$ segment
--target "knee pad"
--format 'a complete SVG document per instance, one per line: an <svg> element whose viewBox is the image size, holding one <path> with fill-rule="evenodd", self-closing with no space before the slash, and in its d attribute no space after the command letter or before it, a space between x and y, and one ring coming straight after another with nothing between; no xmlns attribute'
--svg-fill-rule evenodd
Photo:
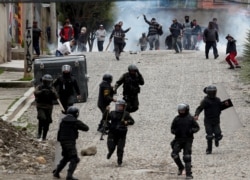
<svg viewBox="0 0 250 180"><path fill-rule="evenodd" d="M183 156L183 160L186 164L187 163L191 162L191 155L187 154L189 155L185 155Z"/></svg>
<svg viewBox="0 0 250 180"><path fill-rule="evenodd" d="M179 157L179 155L174 153L171 153L171 157L174 159L178 159Z"/></svg>
<svg viewBox="0 0 250 180"><path fill-rule="evenodd" d="M214 136L212 135L207 135L206 138L208 141L211 140L213 140Z"/></svg>

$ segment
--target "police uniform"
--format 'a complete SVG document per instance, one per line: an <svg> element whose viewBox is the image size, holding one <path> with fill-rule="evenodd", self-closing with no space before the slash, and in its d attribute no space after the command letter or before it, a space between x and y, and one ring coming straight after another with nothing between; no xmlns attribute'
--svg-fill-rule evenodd
<svg viewBox="0 0 250 180"><path fill-rule="evenodd" d="M68 162L70 162L68 170L67 178L65 179L70 180L75 180L77 179L73 177L73 174L76 168L78 163L80 160L77 154L76 144L76 140L78 137L78 130L84 131L88 131L89 127L81 121L77 119L79 113L78 109L72 106L68 108L66 116L62 118L59 129L57 137L57 139L60 143L62 148L62 155L63 157L57 166L57 167L53 172L54 177L60 178L59 174L64 167L65 167ZM72 111L73 109L73 113L71 113Z"/></svg>
<svg viewBox="0 0 250 180"><path fill-rule="evenodd" d="M138 95L140 92L140 85L144 85L144 79L143 77L135 65L133 65L128 66L129 72L125 73L124 73L116 83L115 85L115 89L117 89L122 83L123 85L123 99L126 101L127 105L126 111L131 112L129 113L137 111L139 107L139 102ZM131 72L130 67L132 66L132 70L135 73L131 73L130 70Z"/></svg>
<svg viewBox="0 0 250 180"><path fill-rule="evenodd" d="M198 124L194 119L189 113L189 110L186 110L186 112L182 114L180 112L174 119L171 126L171 133L175 135L175 139L171 142L172 150L171 156L174 160L179 170L177 175L181 175L183 171L185 167L187 179L188 178L191 179L193 178L191 168L191 163L192 145L194 137L193 134L194 133L198 132L200 128ZM185 166L183 164L179 156L179 154L183 149L183 160L185 164ZM181 104L180 106L184 106L185 108L185 104Z"/></svg>
<svg viewBox="0 0 250 180"><path fill-rule="evenodd" d="M123 158L124 150L126 139L127 129L127 125L132 125L134 124L134 120L133 119L127 111L123 110L118 110L116 109L115 111L107 112L104 115L103 119L107 118L108 123L110 123L107 141L108 150L107 159L111 159L110 158L114 151L117 146L117 157L118 157L117 161L118 165L121 165L122 163ZM121 100L119 100L124 102L125 105L125 101ZM119 101L117 102L119 105Z"/></svg>
<svg viewBox="0 0 250 180"><path fill-rule="evenodd" d="M80 90L78 84L76 80L71 74L71 69L68 73L64 73L59 77L58 77L54 83L54 87L56 88L59 95L60 100L65 111L67 111L67 109L68 107L73 105L74 103L74 97L75 91L77 95L80 95ZM68 64L67 66L69 66Z"/></svg>
<svg viewBox="0 0 250 180"><path fill-rule="evenodd" d="M113 98L114 92L113 87L111 85L112 80L112 76L110 74L106 74L103 76L103 80L100 84L99 87L99 91L98 102L97 104L99 109L101 110L102 114L106 111L106 107L109 106L112 101L116 101ZM98 130L98 131L102 131L102 125L103 127L102 119L99 125Z"/></svg>
<svg viewBox="0 0 250 180"><path fill-rule="evenodd" d="M49 129L49 124L52 123L52 115L53 105L53 101L57 99L58 96L55 89L49 85L46 85L44 81L43 80L43 84L39 85L36 87L34 92L36 104L37 112L37 118L39 122L38 125L38 133L37 137L38 139L42 137L43 140L46 140L47 133ZM48 75L51 79L52 82L52 77L49 75ZM47 76L47 75L45 75L44 76L42 79Z"/></svg>
<svg viewBox="0 0 250 180"><path fill-rule="evenodd" d="M198 117L200 113L204 110L204 123L206 132L207 146L208 144L206 151L207 154L211 154L212 152L212 143L214 138L215 140L215 145L218 146L219 146L219 142L222 138L223 137L222 132L220 126L220 116L222 109L223 105L220 99L214 95L210 95L207 89L212 88L217 88L213 86L208 86L208 87L204 89L204 92L208 94L208 95L204 97L200 104L197 108L194 115ZM215 89L215 94L217 90L218 89Z"/></svg>

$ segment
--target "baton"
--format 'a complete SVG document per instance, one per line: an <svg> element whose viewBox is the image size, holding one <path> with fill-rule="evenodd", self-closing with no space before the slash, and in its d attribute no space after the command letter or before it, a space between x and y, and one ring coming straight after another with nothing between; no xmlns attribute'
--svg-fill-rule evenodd
<svg viewBox="0 0 250 180"><path fill-rule="evenodd" d="M57 101L62 111L65 112L65 110L61 103L61 102L58 98Z"/></svg>
<svg viewBox="0 0 250 180"><path fill-rule="evenodd" d="M111 42L110 40L105 50L106 51L107 51L111 43Z"/></svg>

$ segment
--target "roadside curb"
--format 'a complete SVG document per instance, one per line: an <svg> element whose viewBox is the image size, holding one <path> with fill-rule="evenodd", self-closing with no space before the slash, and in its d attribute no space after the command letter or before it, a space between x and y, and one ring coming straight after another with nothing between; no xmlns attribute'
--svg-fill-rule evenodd
<svg viewBox="0 0 250 180"><path fill-rule="evenodd" d="M33 85L31 81L13 81L7 80L9 81L0 81L0 87L5 88L23 88L32 87Z"/></svg>
<svg viewBox="0 0 250 180"><path fill-rule="evenodd" d="M5 121L9 121L13 119L17 113L21 110L24 105L25 107L25 104L29 102L30 103L34 101L34 97L32 100L32 96L34 91L34 87L31 87L29 90L24 93L23 97L22 97L10 107L7 111L1 118L1 119Z"/></svg>

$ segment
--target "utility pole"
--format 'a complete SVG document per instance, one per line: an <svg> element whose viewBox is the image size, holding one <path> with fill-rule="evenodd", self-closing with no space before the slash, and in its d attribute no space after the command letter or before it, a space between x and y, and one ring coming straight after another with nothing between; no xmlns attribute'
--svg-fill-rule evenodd
<svg viewBox="0 0 250 180"><path fill-rule="evenodd" d="M56 8L56 3L50 3L50 14L51 26L50 24L51 32L51 43L57 47L57 23Z"/></svg>
<svg viewBox="0 0 250 180"><path fill-rule="evenodd" d="M33 52L32 37L32 33L33 15L33 3L26 3L25 5L24 3L25 11L25 29L24 46L24 76L23 78L25 79L32 78L32 66Z"/></svg>

